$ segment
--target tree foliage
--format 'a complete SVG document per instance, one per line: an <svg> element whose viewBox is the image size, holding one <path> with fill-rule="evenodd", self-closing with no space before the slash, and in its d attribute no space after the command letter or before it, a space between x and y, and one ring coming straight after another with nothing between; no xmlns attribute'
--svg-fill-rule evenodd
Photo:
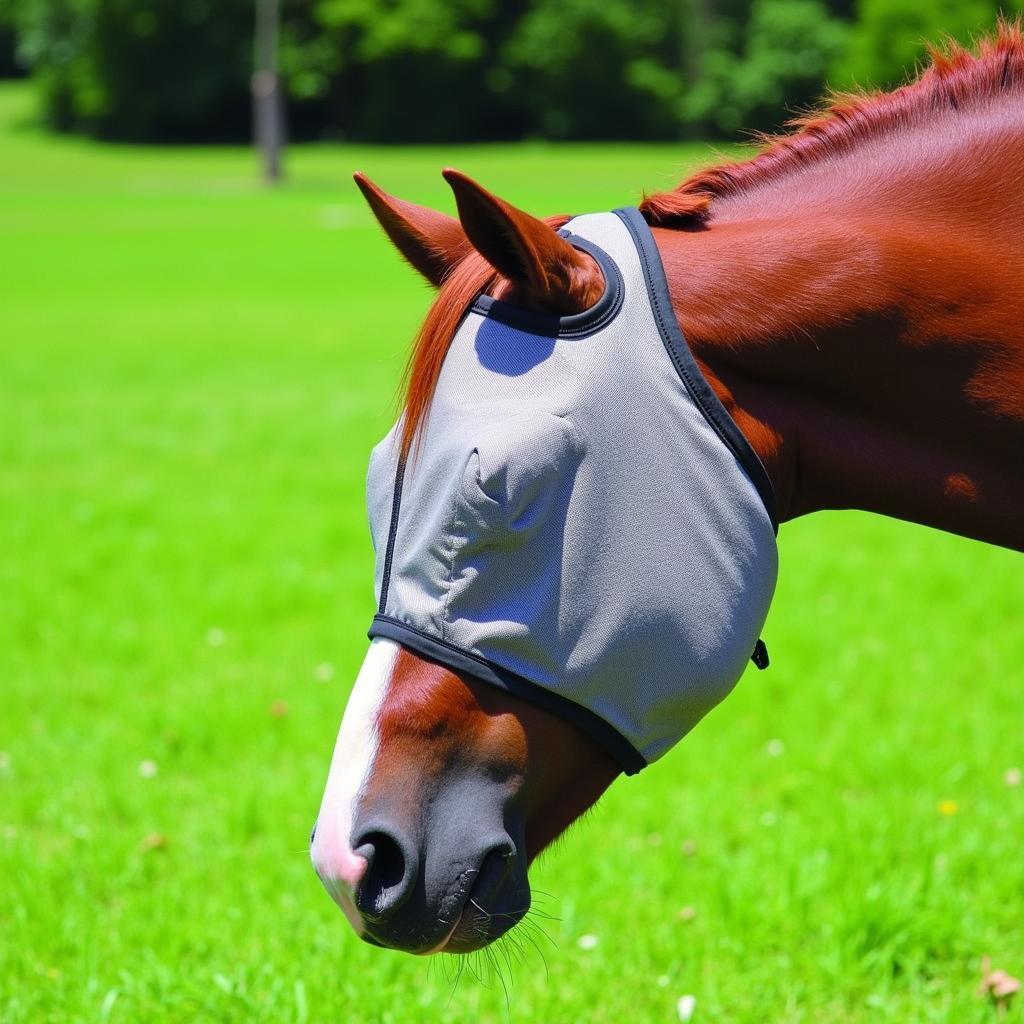
<svg viewBox="0 0 1024 1024"><path fill-rule="evenodd" d="M830 66L844 54L848 33L847 23L831 16L821 0L754 0L742 41L738 47L722 46L708 52L694 91L682 98L681 115L705 122L722 135L744 130L767 130L777 128L781 117L812 104L822 91Z"/></svg>
<svg viewBox="0 0 1024 1024"><path fill-rule="evenodd" d="M243 0L15 0L20 54L32 66L49 120L57 128L81 130L100 136L135 140L245 136L249 126L247 91L251 65L251 2Z"/></svg>
<svg viewBox="0 0 1024 1024"><path fill-rule="evenodd" d="M827 84L890 86L902 80L924 52L924 42L950 34L962 40L992 28L998 15L995 0L525 0L282 0L281 64L292 134L383 141L415 141L518 138L676 138L770 129L820 96ZM248 91L252 60L253 0L0 0L0 41L16 39L18 62L0 51L0 67L31 66L53 126L124 139L238 138L249 134Z"/></svg>
<svg viewBox="0 0 1024 1024"><path fill-rule="evenodd" d="M1020 10L1020 4L994 2L990 0L858 0L856 24L852 28L846 57L835 64L833 80L843 86L893 87L904 81L925 56L927 44L939 44L951 37L965 44L994 26L1000 13L1012 14Z"/></svg>

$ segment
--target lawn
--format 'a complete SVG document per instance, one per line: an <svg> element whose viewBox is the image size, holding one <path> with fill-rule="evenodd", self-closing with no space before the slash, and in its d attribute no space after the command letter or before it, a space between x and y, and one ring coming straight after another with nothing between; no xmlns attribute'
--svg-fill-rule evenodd
<svg viewBox="0 0 1024 1024"><path fill-rule="evenodd" d="M399 366L430 294L392 253L347 177L359 167L402 196L452 209L439 169L450 162L537 214L625 205L711 155L705 146L544 146L420 149L308 146L288 154L288 184L271 192L260 185L246 150L103 147L44 135L30 125L31 98L22 85L0 90L0 736L0 1020L5 1024L92 1022L675 1022L679 997L695 996L694 1024L989 1022L997 1011L977 994L982 959L1024 977L1024 754L1024 559L1008 552L859 513L824 514L782 529L780 589L765 634L773 656L663 762L613 788L597 810L533 869L549 938L496 978L481 957L454 982L454 960L425 961L367 947L356 940L309 868L306 845L347 691L362 656L371 608L371 555L361 495L367 452L392 419ZM1024 1021L1024 1002L1002 1019Z"/></svg>

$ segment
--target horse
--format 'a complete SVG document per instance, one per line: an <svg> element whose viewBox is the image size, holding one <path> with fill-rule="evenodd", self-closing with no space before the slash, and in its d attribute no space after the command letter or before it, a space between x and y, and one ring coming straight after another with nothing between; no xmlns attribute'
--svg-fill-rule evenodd
<svg viewBox="0 0 1024 1024"><path fill-rule="evenodd" d="M457 219L391 196L359 173L355 180L381 226L407 262L440 291L412 348L402 417L376 458L377 583L381 615L344 714L310 848L315 871L364 941L417 954L470 952L492 942L519 922L531 904L527 867L624 772L632 773L681 736L733 684L753 646L773 581L770 552L774 526L820 510L857 508L1024 551L1024 32L1006 23L971 50L950 43L915 79L891 92L841 94L761 143L755 155L706 169L613 219L536 218L453 169L443 171L459 209ZM647 603L616 610L616 627L643 637L615 667L612 692L558 691L596 622L633 591L595 576L632 532L609 533L609 518L622 503L611 493L576 510L607 543L579 557L564 509L576 500L588 459L601 460L604 448L580 438L563 408L537 410L562 377L606 369L580 360L593 342L633 366L635 347L654 360L654 323L681 375L658 387L706 415L679 427L655 412L674 470L655 487L671 503L677 487L690 487L678 521L657 527L683 556L725 560L723 601L699 594L681 611ZM458 585L490 588L514 609L487 623L486 643L532 667L516 673L488 650L412 625L386 610L417 559L447 558L433 532L451 493L466 495L467 536L479 552ZM590 337L561 330L601 306L634 253L661 263L661 291L642 300L642 319ZM696 638L722 607L713 638L729 664L722 680L706 686L699 672L717 670L710 658L673 677L663 631ZM662 730L654 712L634 732L617 722L663 675L703 701ZM633 409L648 383L636 369L620 395L609 388L594 401L638 430L634 463L653 450ZM547 643L565 618L579 633L562 661ZM618 262L574 232L577 222L620 245ZM394 536L400 508L421 530L396 552ZM475 432L454 469L447 446L461 437L468 416ZM551 578L556 599L530 603L537 578ZM654 244L626 254L624 226ZM513 393L475 391L493 379ZM689 451L715 470L692 472Z"/></svg>

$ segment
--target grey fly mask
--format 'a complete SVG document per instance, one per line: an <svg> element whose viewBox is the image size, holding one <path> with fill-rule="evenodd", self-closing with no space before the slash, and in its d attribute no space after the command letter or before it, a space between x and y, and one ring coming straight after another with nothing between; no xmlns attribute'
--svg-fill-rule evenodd
<svg viewBox="0 0 1024 1024"><path fill-rule="evenodd" d="M569 717L611 753L629 774L638 771L679 741L736 683L753 651L758 662L765 652L759 639L777 577L774 496L764 468L699 371L673 315L660 257L649 229L636 209L576 217L560 233L599 262L607 284L602 299L581 315L544 317L482 295L467 312L450 346L419 442L407 463L398 460L398 425L372 453L367 497L375 548L378 609L369 636L389 637L417 653Z"/></svg>

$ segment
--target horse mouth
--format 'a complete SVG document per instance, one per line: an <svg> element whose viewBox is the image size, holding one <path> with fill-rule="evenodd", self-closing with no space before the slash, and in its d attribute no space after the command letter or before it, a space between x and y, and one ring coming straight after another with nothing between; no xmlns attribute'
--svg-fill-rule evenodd
<svg viewBox="0 0 1024 1024"><path fill-rule="evenodd" d="M440 952L458 954L474 952L490 944L515 927L527 914L530 903L529 886L512 885L510 893L503 884L496 887L481 875L466 897L459 914L445 939L433 948L427 951L427 955ZM513 909L504 909L504 903L510 903ZM488 910L487 905L499 908Z"/></svg>
<svg viewBox="0 0 1024 1024"><path fill-rule="evenodd" d="M509 931L525 916L526 910L516 913L491 914L484 910L471 899L465 905L458 919L446 939L429 953L465 954L477 951L493 942Z"/></svg>

